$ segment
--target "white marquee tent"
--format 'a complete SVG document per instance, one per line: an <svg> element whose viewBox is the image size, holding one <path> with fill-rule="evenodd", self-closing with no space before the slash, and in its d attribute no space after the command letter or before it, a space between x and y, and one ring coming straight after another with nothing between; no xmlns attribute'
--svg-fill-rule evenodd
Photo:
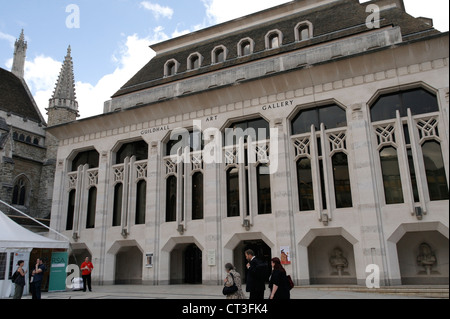
<svg viewBox="0 0 450 319"><path fill-rule="evenodd" d="M66 241L58 241L39 235L28 230L19 225L9 218L0 210L0 299L10 297L13 290L13 285L8 276L13 272L9 270L11 266L15 271L17 260L21 259L25 261L25 267L28 268L28 264L30 253L35 248L60 249L69 249L69 243ZM24 293L28 290L26 286Z"/></svg>

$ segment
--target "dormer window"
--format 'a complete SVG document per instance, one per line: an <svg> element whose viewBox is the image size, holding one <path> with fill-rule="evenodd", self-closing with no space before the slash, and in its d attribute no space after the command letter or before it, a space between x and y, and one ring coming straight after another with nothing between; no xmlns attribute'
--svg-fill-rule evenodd
<svg viewBox="0 0 450 319"><path fill-rule="evenodd" d="M179 63L174 59L170 59L172 60L167 61L165 65L164 76L167 77L173 76L177 74Z"/></svg>
<svg viewBox="0 0 450 319"><path fill-rule="evenodd" d="M282 34L282 32L278 30L273 30L268 32L265 39L266 43L266 49L275 49L281 47L283 39Z"/></svg>
<svg viewBox="0 0 450 319"><path fill-rule="evenodd" d="M212 63L214 64L221 63L225 61L226 61L227 54L227 50L225 46L221 45L217 47L212 51Z"/></svg>
<svg viewBox="0 0 450 319"><path fill-rule="evenodd" d="M202 55L200 53L196 52L197 53L192 53L188 58L187 62L188 66L188 70L194 70L200 68L202 63L203 59Z"/></svg>
<svg viewBox="0 0 450 319"><path fill-rule="evenodd" d="M307 21L303 21L303 22L298 23L295 28L295 40L298 42L307 40L312 38L313 36L313 26L311 22Z"/></svg>
<svg viewBox="0 0 450 319"><path fill-rule="evenodd" d="M250 38L244 38L246 39L242 39L238 44L238 56L241 57L249 55L253 53L254 47L254 41Z"/></svg>

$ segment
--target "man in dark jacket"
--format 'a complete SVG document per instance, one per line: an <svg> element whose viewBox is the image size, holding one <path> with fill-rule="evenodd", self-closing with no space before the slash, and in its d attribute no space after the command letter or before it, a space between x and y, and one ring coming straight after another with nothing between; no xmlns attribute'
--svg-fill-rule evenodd
<svg viewBox="0 0 450 319"><path fill-rule="evenodd" d="M265 287L267 265L255 257L255 253L251 250L247 250L245 253L246 258L248 262L246 266L248 271L247 270L246 287L246 291L250 293L250 299L264 299L264 295Z"/></svg>

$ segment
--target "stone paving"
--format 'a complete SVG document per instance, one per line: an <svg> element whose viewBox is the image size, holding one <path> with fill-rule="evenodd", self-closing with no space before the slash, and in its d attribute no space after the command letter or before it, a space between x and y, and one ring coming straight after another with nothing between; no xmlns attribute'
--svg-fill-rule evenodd
<svg viewBox="0 0 450 319"><path fill-rule="evenodd" d="M137 300L142 299L166 299L189 300L201 299L206 300L225 299L221 292L222 286L190 285L152 286L136 285L115 285L113 286L93 286L93 292L72 291L44 293L42 295L42 299L133 299ZM291 299L426 299L432 294L426 293L431 289L440 291L443 293L433 295L434 298L448 299L448 286L434 288L426 287L413 287L409 288L401 287L397 288L391 287L378 290L370 290L359 287L339 287L309 286L307 287L296 287L291 292ZM23 299L31 299L30 295L23 297ZM266 293L268 299L269 291L267 288Z"/></svg>

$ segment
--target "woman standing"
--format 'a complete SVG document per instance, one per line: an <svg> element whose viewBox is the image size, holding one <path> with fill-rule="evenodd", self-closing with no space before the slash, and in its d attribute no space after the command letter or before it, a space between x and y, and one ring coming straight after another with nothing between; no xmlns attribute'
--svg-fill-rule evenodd
<svg viewBox="0 0 450 319"><path fill-rule="evenodd" d="M15 288L13 299L21 299L23 295L23 292L25 284L25 276L26 272L23 268L24 264L24 260L19 260L17 266L18 264L18 269L15 271L18 273L17 277L14 282Z"/></svg>
<svg viewBox="0 0 450 319"><path fill-rule="evenodd" d="M237 291L233 293L226 296L226 299L246 299L245 295L242 289L241 277L239 273L237 272L236 271L234 267L231 263L227 263L225 266L226 272L227 272L227 276L224 281L226 287L231 287L234 285L238 286L237 287Z"/></svg>
<svg viewBox="0 0 450 319"><path fill-rule="evenodd" d="M281 262L279 258L276 257L271 259L272 269L272 274L269 281L269 287L271 291L270 298L268 299L290 299L290 291L286 272L284 268L281 264Z"/></svg>

